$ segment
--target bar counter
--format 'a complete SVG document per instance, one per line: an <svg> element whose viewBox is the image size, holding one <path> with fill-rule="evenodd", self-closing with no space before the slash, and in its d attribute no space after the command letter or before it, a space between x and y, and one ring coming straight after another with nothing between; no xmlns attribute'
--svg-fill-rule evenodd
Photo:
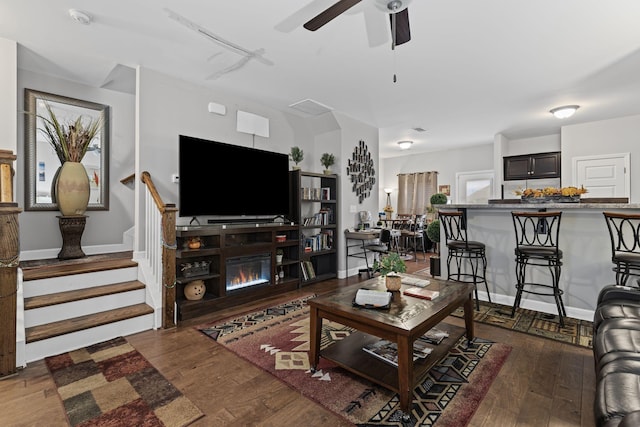
<svg viewBox="0 0 640 427"><path fill-rule="evenodd" d="M569 317L592 321L598 293L603 286L615 283L615 274L612 270L610 238L603 214L604 211L625 212L640 212L640 203L595 203L586 201L578 203L518 203L514 200L487 204L454 204L443 206L444 210L464 209L466 213L468 238L485 243L487 259L487 280L493 301L511 306L515 296L515 233L510 211L537 211L543 209L550 211L562 211L559 241L559 246L563 253L563 264L560 279L560 289L564 290L563 300ZM530 294L523 294L521 307L557 315L557 310L552 296L541 296ZM533 277L535 282L550 283L549 271L539 267ZM442 276L446 277L446 258L448 253L445 242L441 241L440 249L441 255ZM480 299L487 300L486 293L479 289ZM444 232L441 228L441 238L444 239Z"/></svg>

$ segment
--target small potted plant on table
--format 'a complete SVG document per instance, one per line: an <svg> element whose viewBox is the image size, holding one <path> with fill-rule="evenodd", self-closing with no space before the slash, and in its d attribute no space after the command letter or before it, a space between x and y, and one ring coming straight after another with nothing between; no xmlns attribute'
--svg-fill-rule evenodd
<svg viewBox="0 0 640 427"><path fill-rule="evenodd" d="M398 291L401 287L401 277L396 273L402 273L406 272L406 266L405 261L401 258L399 254L395 252L391 252L378 260L374 261L373 268L374 272L377 271L385 278L385 284L388 291Z"/></svg>
<svg viewBox="0 0 640 427"><path fill-rule="evenodd" d="M280 248L276 250L276 262L277 264L281 264L283 260L284 253L283 249L280 249Z"/></svg>

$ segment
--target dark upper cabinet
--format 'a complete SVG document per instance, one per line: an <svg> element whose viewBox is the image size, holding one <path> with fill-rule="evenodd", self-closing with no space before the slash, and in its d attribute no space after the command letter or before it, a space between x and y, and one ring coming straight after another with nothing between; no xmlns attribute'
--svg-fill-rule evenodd
<svg viewBox="0 0 640 427"><path fill-rule="evenodd" d="M515 180L545 178L559 178L561 170L561 152L551 152L549 153L543 153L515 156L504 157L504 181Z"/></svg>

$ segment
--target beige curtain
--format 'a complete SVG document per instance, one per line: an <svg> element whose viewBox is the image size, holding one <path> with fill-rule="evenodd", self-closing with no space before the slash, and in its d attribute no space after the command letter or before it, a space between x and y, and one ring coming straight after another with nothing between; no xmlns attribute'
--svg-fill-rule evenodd
<svg viewBox="0 0 640 427"><path fill-rule="evenodd" d="M430 171L428 172L423 172L404 174L398 174L398 186L399 190L398 197L398 204L397 215L420 215L425 213L430 203L430 199L431 195L437 192L437 171Z"/></svg>

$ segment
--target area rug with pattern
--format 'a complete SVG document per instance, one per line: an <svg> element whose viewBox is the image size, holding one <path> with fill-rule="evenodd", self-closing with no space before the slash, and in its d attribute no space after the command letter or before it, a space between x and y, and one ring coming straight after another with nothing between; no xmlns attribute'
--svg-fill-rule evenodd
<svg viewBox="0 0 640 427"><path fill-rule="evenodd" d="M568 317L564 318L565 327L561 327L558 316L522 308L516 309L515 316L511 317L512 306L480 301L480 310L474 310L474 321L526 333L588 348L592 348L593 330L593 322ZM464 318L464 313L463 309L458 309L452 314L457 317Z"/></svg>
<svg viewBox="0 0 640 427"><path fill-rule="evenodd" d="M196 328L236 354L275 376L303 395L358 426L416 426L458 427L467 425L511 351L509 346L477 338L472 346L467 346L466 340L461 339L442 360L437 363L414 389L411 422L402 422L398 395L350 373L322 357L315 373L311 371L308 354L309 348L309 309L306 303L307 297L295 300L214 324L201 325ZM350 334L352 329L325 319L323 323L321 348L326 347Z"/></svg>
<svg viewBox="0 0 640 427"><path fill-rule="evenodd" d="M71 426L87 427L91 426L100 427L138 426L151 427L183 427L205 415L200 410L162 375L122 336L108 341L70 352L45 358L45 362L54 380Z"/></svg>

